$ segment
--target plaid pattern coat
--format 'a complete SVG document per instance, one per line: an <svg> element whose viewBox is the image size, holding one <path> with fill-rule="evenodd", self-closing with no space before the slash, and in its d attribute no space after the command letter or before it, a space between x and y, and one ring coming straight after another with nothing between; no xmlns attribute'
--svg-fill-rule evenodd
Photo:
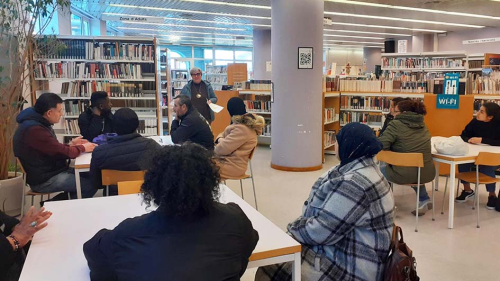
<svg viewBox="0 0 500 281"><path fill-rule="evenodd" d="M394 201L388 183L383 176L373 158L363 157L341 167L335 167L318 179L312 188L309 198L305 201L302 216L288 225L289 234L303 245L302 258L302 280L343 281L382 280L385 261L388 256L393 225L393 215ZM291 264L285 264L268 266L259 268L255 280L291 280Z"/></svg>

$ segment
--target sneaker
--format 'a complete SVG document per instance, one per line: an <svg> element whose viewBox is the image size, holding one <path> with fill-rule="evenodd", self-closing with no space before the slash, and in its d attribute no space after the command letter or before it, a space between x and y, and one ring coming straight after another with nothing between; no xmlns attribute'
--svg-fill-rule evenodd
<svg viewBox="0 0 500 281"><path fill-rule="evenodd" d="M470 191L468 192L464 190L463 190L461 194L457 197L455 198L455 202L459 203L463 203L471 199L473 199L474 195L474 191Z"/></svg>
<svg viewBox="0 0 500 281"><path fill-rule="evenodd" d="M432 210L433 206L433 205L430 199L425 199L427 200L419 201L418 216L423 216L428 210ZM414 215L415 215L417 210L413 210L415 211L410 212Z"/></svg>
<svg viewBox="0 0 500 281"><path fill-rule="evenodd" d="M497 197L493 196L489 196L491 197L488 197L488 201L486 207L488 210L492 210L495 209L498 200Z"/></svg>

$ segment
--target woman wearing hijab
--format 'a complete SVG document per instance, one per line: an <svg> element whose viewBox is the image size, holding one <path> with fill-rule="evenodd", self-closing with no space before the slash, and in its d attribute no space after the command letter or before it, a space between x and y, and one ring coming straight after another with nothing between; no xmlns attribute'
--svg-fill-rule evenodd
<svg viewBox="0 0 500 281"><path fill-rule="evenodd" d="M246 108L242 98L234 97L228 101L227 108L233 122L217 137L214 152L218 164L220 168L220 174L222 179L237 178L242 177L246 171L250 155L257 144L257 138L262 132L265 122L264 118L250 113L246 113Z"/></svg>
<svg viewBox="0 0 500 281"><path fill-rule="evenodd" d="M374 156L382 149L382 145L368 126L358 123L350 123L341 130L337 137L336 151L341 162L318 179L313 186L308 199L304 203L302 216L287 226L289 234L302 244L302 280L309 281L324 280L322 281L382 280L385 262L389 252L393 225L393 211L394 203L388 183L383 176L374 160ZM291 280L292 263L262 267L257 272L255 280L271 280L278 281Z"/></svg>

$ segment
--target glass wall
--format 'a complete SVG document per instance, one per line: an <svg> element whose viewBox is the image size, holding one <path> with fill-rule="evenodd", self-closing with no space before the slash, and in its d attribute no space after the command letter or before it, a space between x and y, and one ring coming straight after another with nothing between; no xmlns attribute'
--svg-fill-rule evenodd
<svg viewBox="0 0 500 281"><path fill-rule="evenodd" d="M90 34L90 20L80 16L73 13L71 13L71 34L74 35L80 35L89 36Z"/></svg>

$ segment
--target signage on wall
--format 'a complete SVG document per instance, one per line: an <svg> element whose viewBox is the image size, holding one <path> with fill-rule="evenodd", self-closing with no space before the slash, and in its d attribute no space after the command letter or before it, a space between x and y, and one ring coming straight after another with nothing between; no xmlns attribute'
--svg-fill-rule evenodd
<svg viewBox="0 0 500 281"><path fill-rule="evenodd" d="M299 47L298 50L298 69L313 69L313 48L311 47Z"/></svg>
<svg viewBox="0 0 500 281"><path fill-rule="evenodd" d="M408 40L398 40L398 53L407 53L407 48Z"/></svg>
<svg viewBox="0 0 500 281"><path fill-rule="evenodd" d="M101 20L112 21L128 21L139 22L158 23L164 23L164 18L162 17L157 17L129 16L111 16L103 15Z"/></svg>
<svg viewBox="0 0 500 281"><path fill-rule="evenodd" d="M443 93L437 96L436 108L441 109L459 109L459 96L458 92L459 86L459 73L446 73L444 82Z"/></svg>
<svg viewBox="0 0 500 281"><path fill-rule="evenodd" d="M474 44L489 43L500 42L500 37L496 37L498 38L491 38L477 39L465 40L464 39L463 44Z"/></svg>

